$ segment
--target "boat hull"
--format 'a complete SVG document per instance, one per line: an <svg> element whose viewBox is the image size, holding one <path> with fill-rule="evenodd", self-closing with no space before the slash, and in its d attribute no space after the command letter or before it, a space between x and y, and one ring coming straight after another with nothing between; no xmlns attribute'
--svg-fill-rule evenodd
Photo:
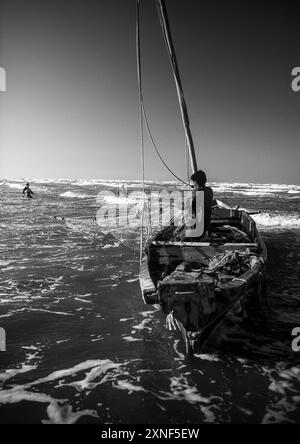
<svg viewBox="0 0 300 444"><path fill-rule="evenodd" d="M231 209L217 208L213 210L212 221L212 236L204 242L186 241L178 240L174 235L175 227L166 227L150 240L147 246L145 256L141 264L140 275L140 281L143 299L146 304L160 304L167 318L167 323L170 327L178 326L184 334L186 341L189 336L198 337L198 345L208 338L228 313L233 311L242 315L248 305L259 306L265 292L265 265L267 258L267 250L254 221L248 213ZM191 340L186 342L190 349ZM234 241L231 237L233 232L235 236ZM231 275L227 270L233 271Z"/></svg>

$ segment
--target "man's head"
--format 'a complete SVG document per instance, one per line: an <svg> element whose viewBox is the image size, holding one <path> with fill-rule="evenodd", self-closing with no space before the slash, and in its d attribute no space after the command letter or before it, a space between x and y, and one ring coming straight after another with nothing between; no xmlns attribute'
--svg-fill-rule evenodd
<svg viewBox="0 0 300 444"><path fill-rule="evenodd" d="M28 186L29 188L30 185L27 181L26 186Z"/></svg>
<svg viewBox="0 0 300 444"><path fill-rule="evenodd" d="M196 171L191 177L191 179L193 182L195 186L201 187L201 188L205 186L207 181L206 173L204 171L200 170Z"/></svg>

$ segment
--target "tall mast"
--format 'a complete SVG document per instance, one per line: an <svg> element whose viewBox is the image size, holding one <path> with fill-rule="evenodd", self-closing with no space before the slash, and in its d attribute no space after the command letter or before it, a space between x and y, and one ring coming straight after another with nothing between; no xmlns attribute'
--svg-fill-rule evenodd
<svg viewBox="0 0 300 444"><path fill-rule="evenodd" d="M174 47L172 39L169 21L166 6L164 0L156 0L157 4L158 12L162 30L167 49L175 81L179 103L180 106L183 124L188 145L190 158L191 162L192 171L194 174L197 170L197 163L194 146L190 125L187 108L184 96L183 91L179 70Z"/></svg>

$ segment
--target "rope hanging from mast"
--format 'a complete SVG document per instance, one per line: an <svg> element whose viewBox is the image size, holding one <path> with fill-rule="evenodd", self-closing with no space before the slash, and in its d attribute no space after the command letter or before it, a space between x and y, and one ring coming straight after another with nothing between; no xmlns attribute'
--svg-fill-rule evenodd
<svg viewBox="0 0 300 444"><path fill-rule="evenodd" d="M168 166L160 154L153 137L150 128L143 100L142 85L141 53L140 22L140 0L136 0L136 48L137 70L137 74L139 97L140 129L141 164L142 168L143 207L142 211L141 222L140 249L140 262L142 262L144 241L143 237L144 233L145 195L145 155L144 132L144 124L146 124L147 131L152 144L159 158L168 171L179 181L188 186L191 185L179 178ZM181 84L173 46L171 42L170 51L174 53L174 62L171 64L176 67L177 72L174 75L178 92L181 96L181 108L185 131L185 140L189 147L193 170L197 167L192 138L189 127L189 121ZM166 42L170 42L170 37L167 31L165 36ZM148 229L148 236L151 229L151 225ZM194 156L193 159L191 152Z"/></svg>
<svg viewBox="0 0 300 444"><path fill-rule="evenodd" d="M165 167L170 173L175 178L180 182L189 187L189 183L184 181L178 176L174 173L164 160L157 147L152 134L147 116L143 99L142 86L141 54L140 26L140 0L136 0L136 45L137 67L137 71L139 94L140 123L141 152L142 172L143 190L144 192L145 172L145 160L144 137L144 123L146 124L146 128L151 142L154 149L159 158Z"/></svg>
<svg viewBox="0 0 300 444"><path fill-rule="evenodd" d="M164 160L159 151L152 135L147 116L143 100L142 101L142 105L143 113L145 121L147 131L152 144L159 158L165 167L177 180L185 185L190 186L188 182L186 182L176 175L169 167Z"/></svg>

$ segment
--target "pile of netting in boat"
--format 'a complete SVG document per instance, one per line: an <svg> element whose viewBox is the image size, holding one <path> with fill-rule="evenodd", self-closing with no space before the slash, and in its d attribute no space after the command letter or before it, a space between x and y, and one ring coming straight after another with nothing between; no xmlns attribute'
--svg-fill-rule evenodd
<svg viewBox="0 0 300 444"><path fill-rule="evenodd" d="M219 282L231 280L236 278L247 272L255 262L256 262L260 259L248 249L245 251L226 251L223 253L218 254L211 258L203 261L202 264L185 262L179 265L175 270L186 273L199 273L199 277L203 273L212 277Z"/></svg>
<svg viewBox="0 0 300 444"><path fill-rule="evenodd" d="M245 273L250 269L254 256L256 259L256 256L248 250L246 251L227 251L224 253L219 254L213 257L209 262L208 268L204 272L208 274L222 273L231 277L231 275L235 276L235 277Z"/></svg>

